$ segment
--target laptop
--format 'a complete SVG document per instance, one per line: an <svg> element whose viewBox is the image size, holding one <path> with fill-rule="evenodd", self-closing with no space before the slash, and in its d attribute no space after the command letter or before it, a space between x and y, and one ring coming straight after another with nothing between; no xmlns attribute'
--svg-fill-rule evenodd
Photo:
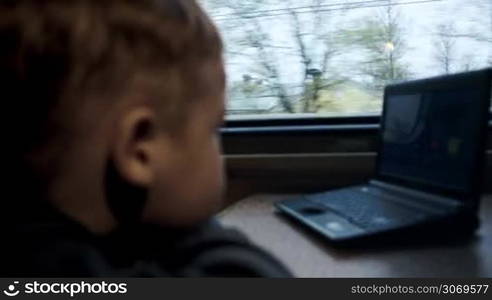
<svg viewBox="0 0 492 300"><path fill-rule="evenodd" d="M365 184L279 201L276 206L280 212L315 231L333 242L340 244L386 237L410 239L420 236L470 235L479 225L478 210L486 156L486 143L490 109L492 69L483 70L389 85L385 88L383 111L380 129L380 140L374 177Z"/></svg>

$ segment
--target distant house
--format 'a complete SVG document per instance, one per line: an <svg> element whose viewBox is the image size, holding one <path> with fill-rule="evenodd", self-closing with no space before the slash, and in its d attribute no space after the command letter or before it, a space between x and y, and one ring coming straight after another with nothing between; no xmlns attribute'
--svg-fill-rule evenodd
<svg viewBox="0 0 492 300"><path fill-rule="evenodd" d="M316 113L321 114L356 114L379 113L382 107L382 97L381 93L376 92L359 83L352 81L347 81L332 88L320 92ZM231 115L246 114L252 115L259 114L284 113L277 96L273 94L272 90L248 77L247 79L232 86L229 92L229 99L227 109L227 113ZM301 99L293 99L292 103L297 112L302 112L302 106L303 104ZM293 94L301 95L299 88L285 86Z"/></svg>
<svg viewBox="0 0 492 300"><path fill-rule="evenodd" d="M368 88L360 83L352 81L347 81L327 90L321 90L319 98L317 102L317 108L316 112L319 114L332 114L336 113L345 114L358 114L377 113L381 112L382 106L382 94Z"/></svg>
<svg viewBox="0 0 492 300"><path fill-rule="evenodd" d="M259 97L257 98L252 96L250 97L243 97L235 95L230 95L229 100L227 106L227 114L263 114L271 112L277 104L277 97Z"/></svg>
<svg viewBox="0 0 492 300"><path fill-rule="evenodd" d="M277 104L278 98L272 94L272 91L263 85L261 81L258 81L249 76L244 76L243 81L241 82L234 83L229 91L228 97L227 112L229 114L263 114L271 112Z"/></svg>

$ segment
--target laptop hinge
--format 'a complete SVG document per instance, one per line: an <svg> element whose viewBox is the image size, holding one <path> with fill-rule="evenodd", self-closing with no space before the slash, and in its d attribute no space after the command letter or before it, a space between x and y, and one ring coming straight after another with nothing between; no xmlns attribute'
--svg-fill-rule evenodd
<svg viewBox="0 0 492 300"><path fill-rule="evenodd" d="M465 204L463 202L456 199L445 197L438 195L412 189L401 186L388 183L377 180L370 180L369 183L378 187L394 191L413 196L420 199L425 200L429 200L433 202L453 207L462 206Z"/></svg>

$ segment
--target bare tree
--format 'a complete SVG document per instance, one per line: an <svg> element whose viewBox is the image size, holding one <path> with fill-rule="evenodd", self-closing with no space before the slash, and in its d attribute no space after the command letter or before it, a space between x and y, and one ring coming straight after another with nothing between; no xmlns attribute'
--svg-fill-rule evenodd
<svg viewBox="0 0 492 300"><path fill-rule="evenodd" d="M229 18L225 20L233 30L235 29L238 35L232 55L242 55L249 50L254 50L251 67L248 71L256 78L262 78L263 85L268 86L272 94L278 99L279 107L282 111L290 113L299 112L315 112L319 109L320 91L329 89L344 81L337 74L330 69L330 62L338 53L336 47L329 42L334 38L330 33L331 27L327 23L330 19L318 12L323 2L319 0L310 0L309 4L310 13L309 18L302 19L298 12L298 8L292 7L291 3L283 1L235 0L210 0L219 7L228 9ZM270 28L265 28L268 23L262 23L260 18L269 15L261 12L266 10L267 4L276 3L289 20L286 32L290 33L288 45L276 45ZM302 69L298 87L285 83L293 80L282 73L281 66L287 63L293 65L293 70Z"/></svg>
<svg viewBox="0 0 492 300"><path fill-rule="evenodd" d="M465 32L452 32L448 34L448 38L463 39L470 39L484 44L491 49L492 49L492 1L490 0L469 0L466 4L476 8L476 11L481 13L471 15L470 20L474 25L469 29ZM492 66L492 50L489 53L488 64ZM462 9L461 8L463 4L460 1L458 9ZM468 60L467 55L462 59Z"/></svg>
<svg viewBox="0 0 492 300"><path fill-rule="evenodd" d="M281 83L280 73L274 59L272 59L267 50L267 46L263 43L267 40L268 36L264 32L257 19L252 18L250 21L254 29L248 29L246 35L246 41L248 45L256 49L258 54L258 63L266 73L267 77L265 81L274 92L274 94L278 97L280 104L285 111L289 113L293 113L295 112L292 104L289 98L285 86Z"/></svg>
<svg viewBox="0 0 492 300"><path fill-rule="evenodd" d="M379 16L363 21L362 25L358 28L345 30L343 32L345 42L348 47L356 47L362 50L366 57L359 62L360 66L361 74L369 78L371 87L378 91L380 91L388 84L406 79L410 77L409 67L404 63L403 59L407 51L407 44L405 40L405 35L402 23L402 17L400 11L395 8L392 0L387 0L387 5L380 10Z"/></svg>
<svg viewBox="0 0 492 300"><path fill-rule="evenodd" d="M315 45L323 50L320 57L316 60L313 54L308 52L309 44L304 38L306 34L303 30L303 23L300 21L298 13L293 9L289 9L292 22L292 33L303 70L303 90L301 99L302 103L301 111L307 113L312 113L318 111L319 107L320 93L324 90L328 90L344 82L345 79L330 72L329 66L332 59L339 53L339 49L334 45L330 32L321 30L321 29L328 25L325 22L326 18L323 18L320 13L314 13L313 23L315 31L310 33L313 37L311 43L311 47ZM320 10L321 0L314 0L312 4L313 9Z"/></svg>
<svg viewBox="0 0 492 300"><path fill-rule="evenodd" d="M437 62L439 68L446 74L451 73L455 59L456 53L456 39L454 36L457 34L454 25L450 23L439 25L436 34L436 39L434 43L435 49L434 57Z"/></svg>

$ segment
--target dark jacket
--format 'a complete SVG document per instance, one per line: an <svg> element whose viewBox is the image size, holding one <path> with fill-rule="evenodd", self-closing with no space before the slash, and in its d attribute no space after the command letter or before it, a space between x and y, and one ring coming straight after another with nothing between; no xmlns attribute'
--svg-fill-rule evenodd
<svg viewBox="0 0 492 300"><path fill-rule="evenodd" d="M2 224L2 248L0 277L205 277L227 277L231 276L248 277L291 277L289 271L277 260L268 253L250 243L245 236L236 230L226 229L214 220L210 220L193 228L183 229L166 229L152 225L138 224L121 228L105 236L94 235L79 224L52 209L44 207L27 220Z"/></svg>

